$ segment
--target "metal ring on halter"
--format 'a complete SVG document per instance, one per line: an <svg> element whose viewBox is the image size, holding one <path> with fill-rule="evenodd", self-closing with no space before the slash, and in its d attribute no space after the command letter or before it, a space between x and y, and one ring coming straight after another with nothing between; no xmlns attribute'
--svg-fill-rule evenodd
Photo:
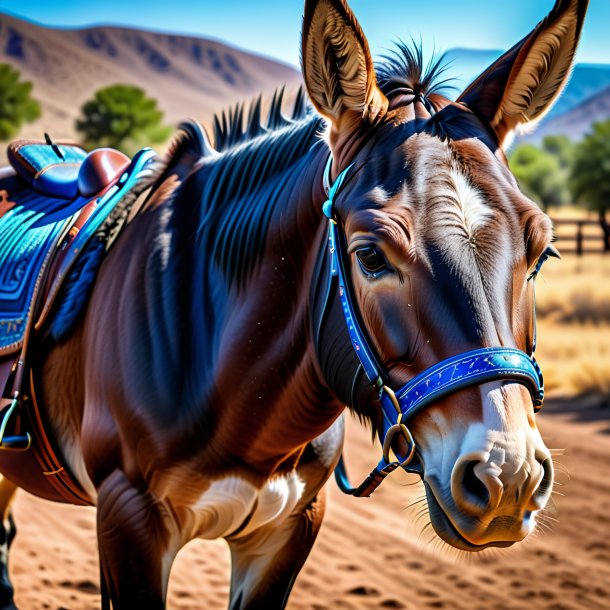
<svg viewBox="0 0 610 610"><path fill-rule="evenodd" d="M398 414L398 422L387 431L383 444L383 456L387 463L391 462L389 455L391 449L391 445L397 433L402 433L410 448L408 456L405 460L400 461L400 466L406 466L411 462L415 454L416 446L414 439L410 431L402 421L403 414L400 408L398 400L393 390L387 386L383 385L382 390L390 399Z"/></svg>
<svg viewBox="0 0 610 610"><path fill-rule="evenodd" d="M404 460L399 460L399 466L403 467L409 464L412 460L414 456L416 448L415 442L408 428L404 424L400 423L391 427L386 434L383 445L383 453L382 453L384 460L388 463L395 461L391 459L389 454L393 440L397 434L403 434L409 445L410 450L407 456Z"/></svg>

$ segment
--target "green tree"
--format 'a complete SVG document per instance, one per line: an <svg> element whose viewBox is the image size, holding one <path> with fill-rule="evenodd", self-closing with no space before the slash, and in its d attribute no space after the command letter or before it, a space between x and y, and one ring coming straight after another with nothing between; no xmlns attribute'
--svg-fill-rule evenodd
<svg viewBox="0 0 610 610"><path fill-rule="evenodd" d="M570 196L566 171L562 167L557 156L530 144L523 144L515 149L510 159L511 170L519 182L521 187L526 194L540 205L545 210L552 205L562 205L568 203Z"/></svg>
<svg viewBox="0 0 610 610"><path fill-rule="evenodd" d="M575 158L570 184L574 198L577 202L585 204L591 209L598 212L600 221L605 233L605 249L610 252L610 229L607 218L607 214L610 207L610 120L594 124L591 133L587 134L576 147Z"/></svg>
<svg viewBox="0 0 610 610"><path fill-rule="evenodd" d="M20 81L20 73L7 64L0 64L0 141L5 141L10 139L18 133L24 124L36 120L41 114L40 104L31 97L32 83Z"/></svg>
<svg viewBox="0 0 610 610"><path fill-rule="evenodd" d="M571 174L571 172L575 156L575 144L566 135L550 135L543 138L542 145L543 149L557 158L562 169Z"/></svg>
<svg viewBox="0 0 610 610"><path fill-rule="evenodd" d="M76 121L76 129L83 137L85 148L112 147L131 155L143 146L158 144L166 141L173 129L162 124L163 112L158 109L156 100L148 97L142 89L134 86L117 84L100 89L95 93L94 98L86 102L81 109L82 117Z"/></svg>

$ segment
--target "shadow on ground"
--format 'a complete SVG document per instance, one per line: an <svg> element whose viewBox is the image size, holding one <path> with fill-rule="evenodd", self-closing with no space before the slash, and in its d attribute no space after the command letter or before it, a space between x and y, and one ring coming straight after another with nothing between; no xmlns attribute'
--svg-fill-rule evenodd
<svg viewBox="0 0 610 610"><path fill-rule="evenodd" d="M569 415L569 419L575 422L592 423L599 422L604 424L603 429L599 431L605 434L610 434L610 397L597 394L589 394L579 397L552 398L545 401L544 412L550 414L560 414Z"/></svg>

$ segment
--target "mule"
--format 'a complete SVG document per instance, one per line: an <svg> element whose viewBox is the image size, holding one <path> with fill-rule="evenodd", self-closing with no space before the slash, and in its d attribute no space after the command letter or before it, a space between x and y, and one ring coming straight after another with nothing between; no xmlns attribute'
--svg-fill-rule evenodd
<svg viewBox="0 0 610 610"><path fill-rule="evenodd" d="M544 116L568 79L588 0L558 0L548 16L527 36L495 62L453 102L442 96L435 84L438 68L426 73L419 56L405 47L375 68L365 35L345 0L306 0L302 36L302 68L309 99L317 112L305 112L301 99L293 119L284 119L277 99L265 128L256 104L244 126L241 107L217 127L215 151L195 128L187 129L178 139L149 196L105 258L82 320L64 341L35 341L32 373L38 381L38 394L68 469L95 504L104 607L164 609L170 569L177 552L192 538L225 538L232 553L230 608L282 608L314 542L324 516L324 485L341 458L345 404L367 421L386 444L381 464L367 484L368 494L394 464L422 474L435 533L450 545L468 551L515 544L531 532L552 491L552 459L538 431L535 416L541 384L530 371L535 341L534 286L536 272L553 249L551 220L521 192L508 167L505 150L515 130ZM401 402L408 392L396 391L453 357L463 368L484 349L522 359L511 374L503 363L477 383L449 384L450 391L427 397L425 408L407 414ZM4 479L0 496L5 525L14 487ZM4 608L12 608L10 583L3 578ZM382 400L396 408L397 422L389 421ZM363 354L371 356L371 376Z"/></svg>

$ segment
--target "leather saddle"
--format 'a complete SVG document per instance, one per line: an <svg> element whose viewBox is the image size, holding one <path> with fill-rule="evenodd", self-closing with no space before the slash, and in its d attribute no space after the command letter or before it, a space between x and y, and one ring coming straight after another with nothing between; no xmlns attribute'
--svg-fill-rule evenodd
<svg viewBox="0 0 610 610"><path fill-rule="evenodd" d="M91 500L64 467L42 411L36 401L33 370L27 364L29 346L44 329L52 315L54 305L68 276L91 238L125 196L138 190L157 155L149 149L142 150L132 160L118 151L106 148L87 152L77 145L53 143L47 135L46 142L22 140L9 145L8 156L11 167L0 169L0 397L11 401L0 413L0 471L17 485L42 497L77 504L90 504Z"/></svg>

